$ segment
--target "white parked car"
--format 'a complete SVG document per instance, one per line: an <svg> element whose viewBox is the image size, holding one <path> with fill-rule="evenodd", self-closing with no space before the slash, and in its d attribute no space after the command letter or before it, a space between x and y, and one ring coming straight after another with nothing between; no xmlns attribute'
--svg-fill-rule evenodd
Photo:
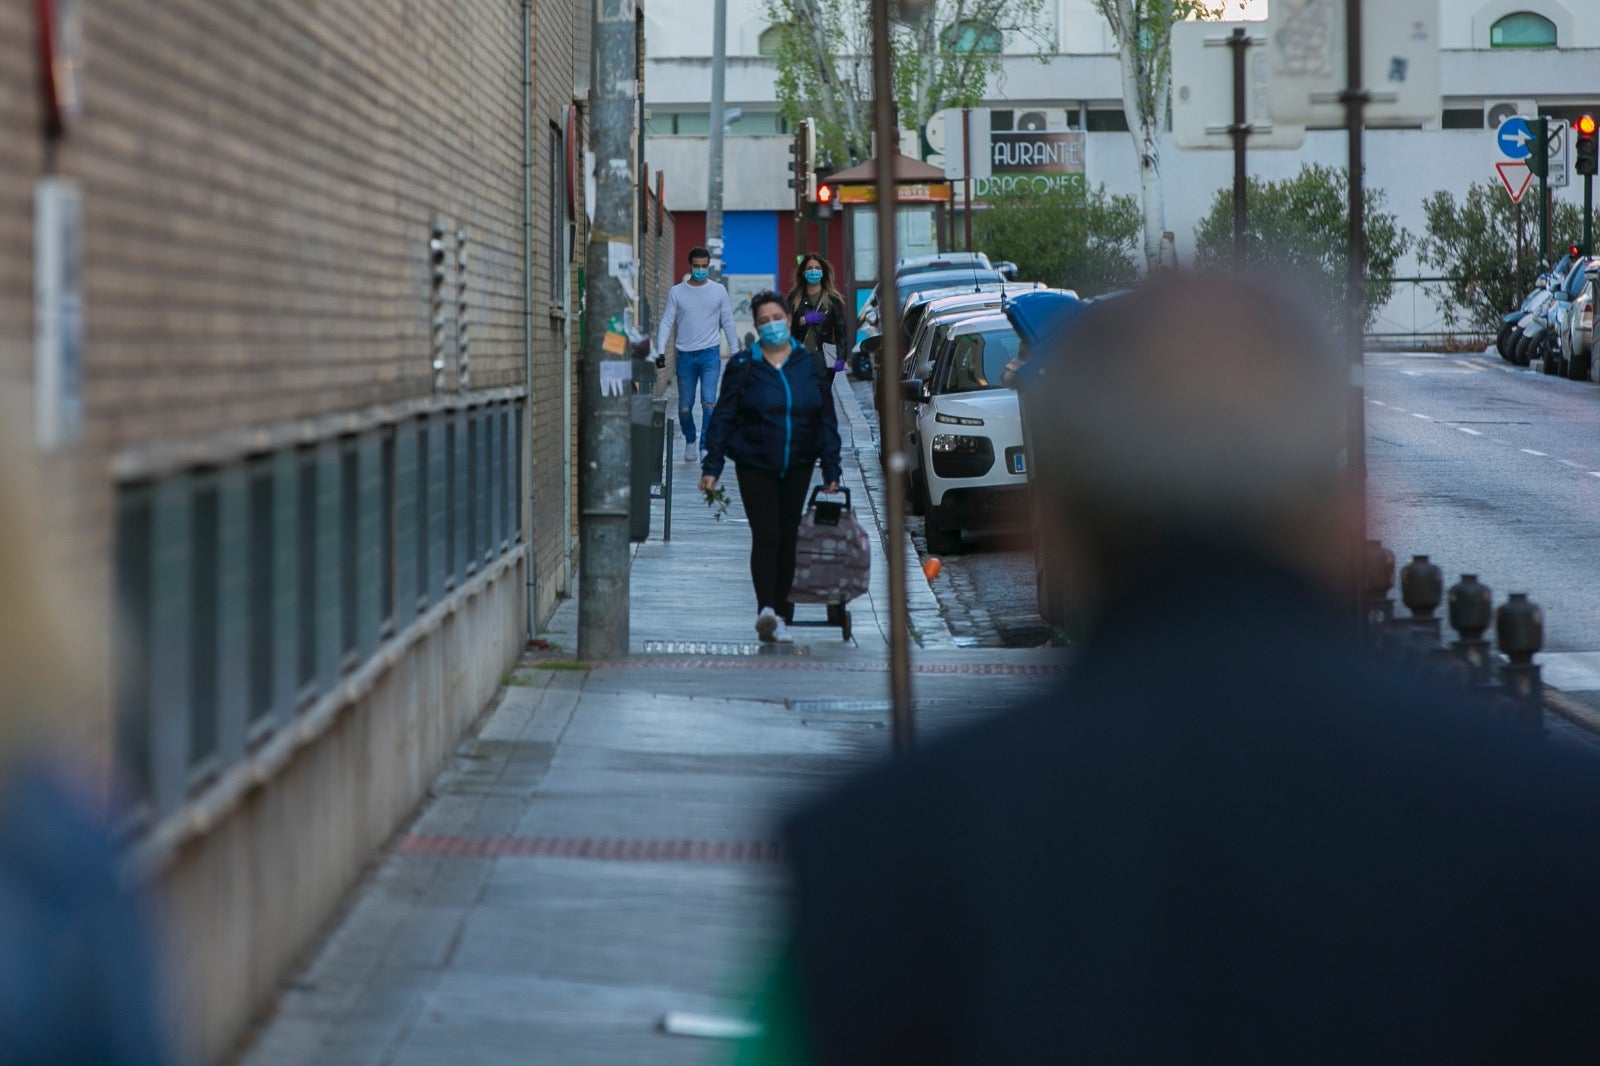
<svg viewBox="0 0 1600 1066"><path fill-rule="evenodd" d="M993 532L1025 528L1029 520L1027 472L1017 393L1000 385L1001 371L1018 352L1019 338L1004 315L981 315L956 322L936 356L928 378L902 381L902 397L918 407L909 443L912 488L922 506L928 549L936 555L959 550L964 533Z"/></svg>

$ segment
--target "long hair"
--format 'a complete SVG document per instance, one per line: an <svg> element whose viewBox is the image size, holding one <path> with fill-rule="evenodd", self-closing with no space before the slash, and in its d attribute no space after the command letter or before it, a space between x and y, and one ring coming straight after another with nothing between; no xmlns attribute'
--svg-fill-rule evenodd
<svg viewBox="0 0 1600 1066"><path fill-rule="evenodd" d="M810 263L816 262L822 271L821 289L823 301L838 300L842 302L842 298L834 286L834 270L830 263L821 255L813 252L805 254L797 261L794 273L793 286L788 295L788 304L791 314L797 313L808 287L803 274Z"/></svg>

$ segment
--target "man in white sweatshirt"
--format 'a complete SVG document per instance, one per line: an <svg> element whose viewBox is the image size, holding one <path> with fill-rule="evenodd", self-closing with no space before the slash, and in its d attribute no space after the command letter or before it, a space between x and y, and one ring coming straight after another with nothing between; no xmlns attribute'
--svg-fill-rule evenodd
<svg viewBox="0 0 1600 1066"><path fill-rule="evenodd" d="M679 397L679 418L685 441L684 461L698 461L705 453L698 447L693 407L697 384L703 411L703 423L708 422L715 402L721 367L720 335L726 336L731 354L739 348L728 290L722 284L709 281L710 253L705 247L696 247L689 252L690 278L671 287L658 329L657 350L663 352L676 327L676 373Z"/></svg>

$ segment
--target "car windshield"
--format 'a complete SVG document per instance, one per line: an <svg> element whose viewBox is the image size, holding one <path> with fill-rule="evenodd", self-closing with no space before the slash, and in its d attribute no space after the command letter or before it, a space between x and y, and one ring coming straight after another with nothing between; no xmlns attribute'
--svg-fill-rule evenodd
<svg viewBox="0 0 1600 1066"><path fill-rule="evenodd" d="M939 391L943 393L960 393L1002 388L1002 376L1006 366L1019 352L1020 339L1014 331L1007 327L979 333L966 334L955 338L943 370Z"/></svg>

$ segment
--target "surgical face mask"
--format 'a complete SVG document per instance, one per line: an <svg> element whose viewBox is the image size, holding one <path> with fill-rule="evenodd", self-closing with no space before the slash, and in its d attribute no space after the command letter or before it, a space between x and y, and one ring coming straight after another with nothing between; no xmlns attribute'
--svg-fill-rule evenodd
<svg viewBox="0 0 1600 1066"><path fill-rule="evenodd" d="M809 269L804 272L803 277L808 284L818 284L822 281L823 273L820 269Z"/></svg>
<svg viewBox="0 0 1600 1066"><path fill-rule="evenodd" d="M759 337L763 346L770 348L780 347L789 341L789 328L787 323L781 320L761 324L758 328Z"/></svg>
<svg viewBox="0 0 1600 1066"><path fill-rule="evenodd" d="M692 267L690 273L692 280L696 282L703 282L707 280L709 276L709 269L700 267Z"/></svg>

